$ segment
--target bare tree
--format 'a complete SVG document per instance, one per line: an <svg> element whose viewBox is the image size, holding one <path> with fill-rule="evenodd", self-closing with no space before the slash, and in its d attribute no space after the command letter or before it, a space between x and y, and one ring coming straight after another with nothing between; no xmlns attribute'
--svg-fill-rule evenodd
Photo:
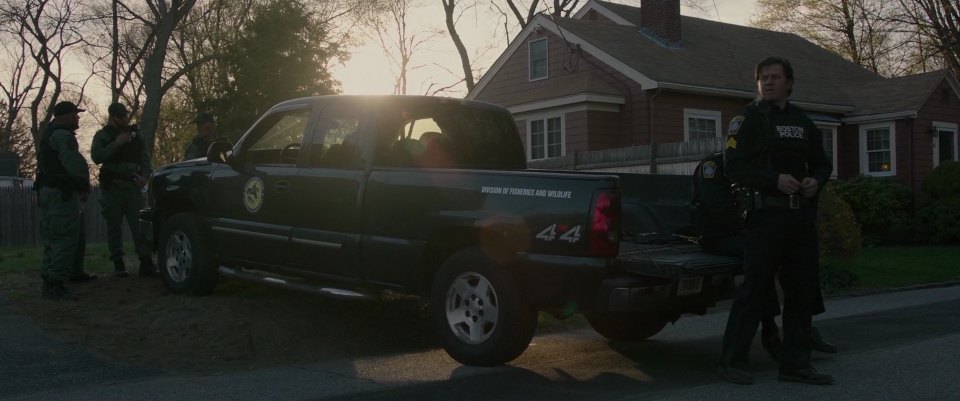
<svg viewBox="0 0 960 401"><path fill-rule="evenodd" d="M25 46L30 57L29 61L39 70L28 91L31 98L28 107L31 134L35 142L39 140L43 129L51 118L53 104L57 102L64 91L64 71L63 64L71 48L82 42L76 15L76 4L69 0L63 0L55 2L47 0L28 0L24 1L8 0L0 4L0 20L4 21L0 31L13 36ZM82 87L77 92L82 96Z"/></svg>
<svg viewBox="0 0 960 401"><path fill-rule="evenodd" d="M441 31L436 29L414 30L408 24L411 11L422 6L422 0L382 0L379 9L369 13L368 22L375 32L375 37L384 53L390 59L392 71L394 75L394 94L408 94L408 87L409 73L414 70L419 69L428 64L414 64L414 56L434 39L442 35Z"/></svg>
<svg viewBox="0 0 960 401"><path fill-rule="evenodd" d="M910 29L895 17L902 11L897 4L881 0L758 0L755 17L751 21L752 25L762 28L795 33L866 68L885 76L901 75L909 70L905 57L911 51L908 39L903 33Z"/></svg>
<svg viewBox="0 0 960 401"><path fill-rule="evenodd" d="M955 74L960 74L960 7L956 0L900 0L899 2L905 11L905 16L917 29L919 46L921 50L925 48L924 44L930 45L934 51L925 54L925 57L936 57L942 60L944 64L951 67Z"/></svg>
<svg viewBox="0 0 960 401"><path fill-rule="evenodd" d="M0 40L0 45L3 49L3 58L7 63L1 67L9 74L0 83L0 91L2 91L2 120L0 120L0 151L13 151L22 155L18 150L22 147L24 140L30 138L23 138L24 131L21 125L21 110L25 110L27 102L37 80L40 70L29 61L27 43L14 40Z"/></svg>
<svg viewBox="0 0 960 401"><path fill-rule="evenodd" d="M445 21L448 32L457 50L461 60L461 66L463 70L464 80L468 91L473 90L475 83L472 66L470 62L470 58L466 48L456 29L456 23L462 14L457 14L456 9L457 4L456 0L441 0L445 11Z"/></svg>

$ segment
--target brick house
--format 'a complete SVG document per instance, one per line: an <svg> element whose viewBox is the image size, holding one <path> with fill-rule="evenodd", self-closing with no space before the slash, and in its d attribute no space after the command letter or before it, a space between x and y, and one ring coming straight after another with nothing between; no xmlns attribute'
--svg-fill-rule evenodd
<svg viewBox="0 0 960 401"><path fill-rule="evenodd" d="M754 64L770 54L790 58L795 70L795 86L791 101L806 109L824 133L824 145L834 161L836 175L841 179L861 175L891 176L916 190L926 175L941 161L957 160L960 117L960 85L953 74L945 70L887 80L795 35L723 23L680 15L679 0L644 0L642 8L590 0L571 18L552 18L540 14L520 33L466 97L505 106L514 114L531 162L598 150L643 145L656 149L666 143L712 141L720 145L728 123L755 97ZM660 168L660 172L681 171Z"/></svg>

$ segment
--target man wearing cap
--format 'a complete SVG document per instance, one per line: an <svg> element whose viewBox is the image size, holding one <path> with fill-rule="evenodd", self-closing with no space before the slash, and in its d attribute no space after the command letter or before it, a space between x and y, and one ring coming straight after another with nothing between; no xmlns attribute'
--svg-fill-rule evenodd
<svg viewBox="0 0 960 401"><path fill-rule="evenodd" d="M188 160L206 157L208 149L213 142L222 141L226 141L225 139L216 135L216 125L215 120L212 114L205 112L199 112L193 122L196 126L196 134L185 150L184 160Z"/></svg>
<svg viewBox="0 0 960 401"><path fill-rule="evenodd" d="M64 281L81 282L96 278L83 272L82 267L83 250L81 243L83 224L80 210L81 198L85 198L90 191L88 166L84 157L80 154L75 132L79 127L79 113L85 111L72 102L64 101L56 104L53 111L54 119L48 125L37 147L37 177L34 188L38 191L38 199L41 216L41 242L43 247L42 270L42 297L50 299L77 299L64 285Z"/></svg>
<svg viewBox="0 0 960 401"><path fill-rule="evenodd" d="M94 163L101 164L99 180L102 191L101 204L102 214L107 223L107 242L116 277L127 277L128 273L124 262L122 222L126 218L128 227L133 236L135 248L140 264L138 273L142 276L150 276L155 272L156 268L152 260L152 250L145 234L139 227L138 214L144 205L144 197L141 190L145 189L151 170L147 148L135 125L130 125L130 115L126 107L120 103L112 103L108 109L108 123L94 135L91 154Z"/></svg>

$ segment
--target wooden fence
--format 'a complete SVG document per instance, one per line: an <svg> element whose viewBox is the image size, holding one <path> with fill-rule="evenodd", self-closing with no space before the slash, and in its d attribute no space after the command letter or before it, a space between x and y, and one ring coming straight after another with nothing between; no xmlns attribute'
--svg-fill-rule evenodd
<svg viewBox="0 0 960 401"><path fill-rule="evenodd" d="M21 246L39 246L40 215L35 191L31 188L0 187L0 247ZM101 214L100 206L101 192L99 187L95 187L87 200L83 205L82 212L84 219L86 231L85 230L87 243L106 242L106 223ZM124 240L129 241L131 237L128 227L124 223Z"/></svg>
<svg viewBox="0 0 960 401"><path fill-rule="evenodd" d="M618 148L590 151L578 151L559 157L528 162L528 167L534 169L570 170L635 173L651 173L651 162L656 165L656 174L677 174L682 175L691 174L700 160L712 153L722 149L726 138L721 137L696 141L676 142L659 144L654 148L648 145L640 145Z"/></svg>

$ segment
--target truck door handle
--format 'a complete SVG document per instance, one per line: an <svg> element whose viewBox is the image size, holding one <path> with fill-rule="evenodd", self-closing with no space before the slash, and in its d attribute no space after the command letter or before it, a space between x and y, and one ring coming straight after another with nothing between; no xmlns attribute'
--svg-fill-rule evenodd
<svg viewBox="0 0 960 401"><path fill-rule="evenodd" d="M279 181L274 184L274 190L277 192L284 193L289 191L290 190L290 186L289 182L285 181Z"/></svg>

